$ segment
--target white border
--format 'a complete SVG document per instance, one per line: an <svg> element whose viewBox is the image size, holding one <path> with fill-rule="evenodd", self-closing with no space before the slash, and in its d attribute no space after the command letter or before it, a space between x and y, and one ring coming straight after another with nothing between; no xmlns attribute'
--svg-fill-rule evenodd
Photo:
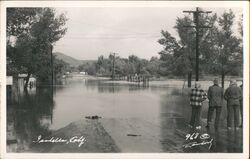
<svg viewBox="0 0 250 159"><path fill-rule="evenodd" d="M0 21L1 25L1 40L0 38L1 46L0 50L1 54L1 124L1 158L21 158L25 159L30 158L93 158L111 158L109 159L118 158L164 158L172 158L181 159L185 158L189 159L198 158L214 158L218 159L225 158L232 158L234 159L239 158L241 159L250 157L249 156L249 106L249 87L249 42L249 3L246 1L234 1L230 2L226 1L180 1L4 1L0 1L1 9L1 17ZM243 8L244 46L244 107L244 122L247 122L248 124L244 125L243 139L243 153L200 153L196 154L184 153L119 153L62 153L58 154L50 153L6 153L6 100L5 102L6 96L6 77L6 42L6 35L5 31L6 25L6 8L9 7L78 7L179 7L177 8L186 7L198 7L232 7L239 7Z"/></svg>

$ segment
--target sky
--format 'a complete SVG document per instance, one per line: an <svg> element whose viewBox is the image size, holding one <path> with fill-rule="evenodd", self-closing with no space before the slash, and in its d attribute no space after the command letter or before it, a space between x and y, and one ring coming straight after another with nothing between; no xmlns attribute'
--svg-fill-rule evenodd
<svg viewBox="0 0 250 159"><path fill-rule="evenodd" d="M195 8L169 8L165 7L157 8L156 7L140 8L116 8L105 7L101 8L56 8L58 14L65 13L68 20L66 24L67 30L66 34L55 45L54 52L60 52L80 60L96 60L100 55L104 55L106 57L111 53L117 53L118 56L125 58L132 54L142 58L149 59L153 56L159 56L158 53L164 48L157 42L161 37L161 30L166 30L170 32L172 36L176 37L178 40L178 35L174 27L177 17L183 17L186 13L181 12L184 10L195 10ZM230 8L202 8L205 10L209 10L215 13L219 16L226 10ZM237 20L242 13L241 8L231 8L236 15L234 30L237 31Z"/></svg>

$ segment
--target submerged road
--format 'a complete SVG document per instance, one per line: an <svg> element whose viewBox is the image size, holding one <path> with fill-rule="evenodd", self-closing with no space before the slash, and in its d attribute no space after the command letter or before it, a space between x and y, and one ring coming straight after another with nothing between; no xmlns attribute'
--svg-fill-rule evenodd
<svg viewBox="0 0 250 159"><path fill-rule="evenodd" d="M65 79L62 84L58 85L53 88L49 87L30 90L29 94L20 94L19 100L12 104L8 104L7 113L7 152L38 152L45 153L49 152L54 153L60 152L93 153L114 153L118 152L145 153L177 153L190 152L205 153L210 152L233 153L242 152L243 144L242 129L237 131L233 130L229 131L226 128L226 119L227 113L226 106L223 106L221 117L220 129L215 131L212 124L210 130L205 129L208 106L208 101L204 103L201 116L202 120L202 129L198 131L188 128L188 122L190 118L191 109L189 105L189 97L182 88L183 81L179 80L157 81L151 82L149 87L144 88L136 85L125 82L114 82L103 79L94 79L80 77ZM103 117L98 119L87 119L86 116L97 115ZM201 84L205 88L209 87L209 82L205 81Z"/></svg>
<svg viewBox="0 0 250 159"><path fill-rule="evenodd" d="M84 139L81 146L79 146L80 142L65 143L61 142L57 143L50 142L44 143L33 143L31 151L34 152L46 152L50 153L65 152L86 152L90 153L101 152L110 152L114 153L118 152L147 153L175 153L190 152L194 153L211 152L242 152L242 130L235 131L235 130L228 131L223 128L216 132L214 129L208 130L204 128L198 131L196 130L192 130L185 125L185 119L175 114L170 114L172 115L160 120L166 120L169 126L164 126L158 125L158 119L147 119L132 118L128 119L124 118L117 119L113 118L89 119L83 119L72 123L65 127L53 132L50 136L43 137L46 139L56 138L65 139L70 139L75 136L78 138L83 137Z"/></svg>

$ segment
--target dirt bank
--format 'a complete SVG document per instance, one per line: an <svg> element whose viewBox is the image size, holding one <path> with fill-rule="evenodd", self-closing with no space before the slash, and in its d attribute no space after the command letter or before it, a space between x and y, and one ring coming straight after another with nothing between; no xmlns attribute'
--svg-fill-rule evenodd
<svg viewBox="0 0 250 159"><path fill-rule="evenodd" d="M31 147L30 151L35 152L58 153L64 152L65 153L73 152L78 153L88 152L89 153L98 152L102 153L107 152L120 152L119 148L116 145L114 141L104 129L103 127L98 120L93 120L83 119L72 123L65 127L53 132L50 136L45 137L41 137L43 138L50 141L45 142L41 142L42 140L37 138ZM68 140L65 143L64 140Z"/></svg>

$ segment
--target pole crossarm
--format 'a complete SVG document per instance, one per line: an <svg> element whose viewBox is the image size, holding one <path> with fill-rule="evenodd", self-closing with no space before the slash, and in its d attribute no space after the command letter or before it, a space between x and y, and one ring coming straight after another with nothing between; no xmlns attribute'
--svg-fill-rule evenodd
<svg viewBox="0 0 250 159"><path fill-rule="evenodd" d="M203 11L199 10L197 11L183 11L183 13L208 13L206 14L211 13L213 12L211 11Z"/></svg>
<svg viewBox="0 0 250 159"><path fill-rule="evenodd" d="M199 26L199 28L212 28L212 26ZM182 27L190 27L188 28L193 27L197 27L195 26L185 26L185 25Z"/></svg>
<svg viewBox="0 0 250 159"><path fill-rule="evenodd" d="M212 26L198 26L201 28L212 28Z"/></svg>
<svg viewBox="0 0 250 159"><path fill-rule="evenodd" d="M182 27L190 27L188 28L192 27L190 28L194 27L197 27L193 25L193 26L192 25L190 26L185 25Z"/></svg>

